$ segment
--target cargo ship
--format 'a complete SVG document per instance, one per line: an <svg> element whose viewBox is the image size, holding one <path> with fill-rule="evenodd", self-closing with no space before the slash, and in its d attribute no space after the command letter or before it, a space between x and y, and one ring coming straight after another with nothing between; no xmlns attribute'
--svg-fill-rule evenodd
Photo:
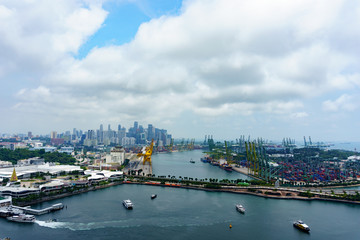
<svg viewBox="0 0 360 240"><path fill-rule="evenodd" d="M219 168L221 168L227 171L232 172L233 170L231 166L227 164L223 164L219 166L221 167Z"/></svg>

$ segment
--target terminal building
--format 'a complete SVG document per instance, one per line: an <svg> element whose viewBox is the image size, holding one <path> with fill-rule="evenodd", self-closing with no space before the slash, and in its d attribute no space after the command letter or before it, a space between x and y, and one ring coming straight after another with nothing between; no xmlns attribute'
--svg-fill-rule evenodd
<svg viewBox="0 0 360 240"><path fill-rule="evenodd" d="M37 165L19 166L15 168L18 179L27 179L33 177L37 175L37 173L43 173L51 175L59 175L64 172L69 173L77 171L77 172L82 173L83 171L84 170L79 167L81 166L63 165L56 165L49 163L45 163L47 164ZM7 168L0 168L0 178L5 179L10 179L13 173L14 167L9 167Z"/></svg>

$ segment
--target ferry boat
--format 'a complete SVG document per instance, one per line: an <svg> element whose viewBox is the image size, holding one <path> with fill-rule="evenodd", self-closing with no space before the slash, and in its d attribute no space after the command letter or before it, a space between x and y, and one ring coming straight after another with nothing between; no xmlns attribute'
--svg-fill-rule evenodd
<svg viewBox="0 0 360 240"><path fill-rule="evenodd" d="M152 194L151 197L151 199L155 199L157 196L157 194Z"/></svg>
<svg viewBox="0 0 360 240"><path fill-rule="evenodd" d="M302 221L300 220L299 220L295 222L294 221L293 226L303 231L307 232L311 231L310 230L309 226Z"/></svg>
<svg viewBox="0 0 360 240"><path fill-rule="evenodd" d="M244 214L245 213L245 209L242 205L238 204L236 204L236 210L239 211L239 212Z"/></svg>
<svg viewBox="0 0 360 240"><path fill-rule="evenodd" d="M7 220L16 222L29 223L34 223L35 221L36 220L34 215L31 215L22 214L18 215L14 215L9 217L7 217Z"/></svg>
<svg viewBox="0 0 360 240"><path fill-rule="evenodd" d="M122 202L125 208L129 209L133 209L133 205L131 201L129 200L123 200L123 202Z"/></svg>

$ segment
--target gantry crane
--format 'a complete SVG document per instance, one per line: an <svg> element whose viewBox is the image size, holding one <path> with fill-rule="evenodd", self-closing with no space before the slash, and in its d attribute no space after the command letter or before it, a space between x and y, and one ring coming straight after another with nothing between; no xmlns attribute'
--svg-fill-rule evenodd
<svg viewBox="0 0 360 240"><path fill-rule="evenodd" d="M151 164L151 154L152 156L154 142L152 138L152 140L150 146L146 147L144 151L137 154L138 157L143 157L143 164L144 166L146 162L149 162L150 166Z"/></svg>

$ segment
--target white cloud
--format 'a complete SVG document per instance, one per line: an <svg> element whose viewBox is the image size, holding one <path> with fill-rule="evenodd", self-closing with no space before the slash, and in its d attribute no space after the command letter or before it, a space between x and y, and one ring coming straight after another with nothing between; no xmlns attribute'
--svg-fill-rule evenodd
<svg viewBox="0 0 360 240"><path fill-rule="evenodd" d="M6 74L11 74L17 71L22 71L27 74L35 72L39 72L41 75L56 68L58 63L70 54L76 54L81 45L84 44L88 37L95 33L100 27L107 15L106 11L102 9L100 4L89 4L84 1L57 0L49 1L44 0L36 1L25 1L16 0L12 1L0 1L0 17L1 21L0 28L0 47L1 51L0 60L0 77Z"/></svg>
<svg viewBox="0 0 360 240"><path fill-rule="evenodd" d="M323 104L323 110L326 111L330 112L345 111L352 111L356 110L359 106L359 101L354 96L350 96L350 95L345 94L333 101L331 100L324 101Z"/></svg>
<svg viewBox="0 0 360 240"><path fill-rule="evenodd" d="M348 44L359 50L360 32L358 28L360 3L343 0L326 1L320 0L269 1L265 0L240 1L206 0L185 1L180 16L163 16L141 25L132 42L118 46L114 45L93 49L84 59L78 60L72 57L83 43L101 27L107 15L100 4L92 5L82 1L44 1L22 4L18 1L0 5L0 16L7 24L0 24L0 49L6 51L0 58L0 76L25 66L24 73L31 75L36 71L34 83L17 93L18 108L32 106L43 112L51 112L64 116L80 115L84 117L98 115L103 119L133 119L169 121L187 110L204 117L250 115L258 112L270 114L288 114L295 118L302 118L308 115L302 100L321 96L322 94L335 92L339 89L346 91L360 86L359 75L360 64L358 52L348 50ZM324 109L328 111L343 109L350 110L355 108L349 96L345 95L335 101L324 101ZM39 97L32 97L40 92L38 85L51 92L51 104L44 104Z"/></svg>
<svg viewBox="0 0 360 240"><path fill-rule="evenodd" d="M294 118L304 118L309 116L308 113L304 112L298 112L291 114L291 117Z"/></svg>

